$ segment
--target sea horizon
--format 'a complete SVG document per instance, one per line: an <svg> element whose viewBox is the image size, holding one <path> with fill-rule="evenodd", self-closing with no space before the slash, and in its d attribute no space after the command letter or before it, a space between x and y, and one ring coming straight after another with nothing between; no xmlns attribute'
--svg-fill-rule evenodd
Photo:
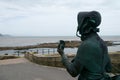
<svg viewBox="0 0 120 80"><path fill-rule="evenodd" d="M75 36L1 36L0 39L0 47L9 47L22 46L35 45L43 43L56 42L58 42L60 40L65 40L66 42L66 40L70 41L73 40L77 40L77 41L81 40L79 37ZM118 35L103 35L105 36L101 35L103 36L100 35L101 38L105 41L119 41L120 43L120 36Z"/></svg>

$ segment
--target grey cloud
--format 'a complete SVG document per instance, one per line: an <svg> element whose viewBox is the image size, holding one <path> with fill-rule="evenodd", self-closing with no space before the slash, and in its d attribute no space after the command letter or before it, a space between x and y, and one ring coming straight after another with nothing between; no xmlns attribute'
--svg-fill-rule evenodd
<svg viewBox="0 0 120 80"><path fill-rule="evenodd" d="M72 26L76 25L75 23L73 24L73 21L76 21L76 18L77 12L85 10L98 10L103 14L104 20L103 24L105 24L101 26L111 26L112 26L112 21L114 25L115 23L115 21L111 19L114 19L118 17L120 17L120 4L119 6L120 1L118 0L83 0L0 0L0 18L0 22L5 25L1 25L4 26L14 26L15 30L17 27L15 26L20 26L24 27L28 26L32 28L32 26L33 28L35 23L37 27L35 28L39 28L39 26L43 26L43 23L43 22L47 22L50 24L48 25L45 24L44 26L53 26L54 29L56 29L56 27L59 23L59 26L63 26L63 28L65 24L67 25L66 28L72 27L71 25L74 25ZM51 19L55 20L53 18L58 19L54 21L62 22L60 23L52 22ZM65 22L62 20L63 18L66 22ZM11 25L7 25L8 22ZM40 24L40 20L42 23L42 24ZM64 17L62 18L61 20L61 17ZM111 24L111 25L108 24L111 23ZM117 23L118 25L120 24L118 23ZM69 31L72 32L72 31L73 30ZM70 18L69 20L67 19ZM118 20L117 22L119 22ZM105 27L101 27L103 28ZM56 17L58 18L55 18Z"/></svg>

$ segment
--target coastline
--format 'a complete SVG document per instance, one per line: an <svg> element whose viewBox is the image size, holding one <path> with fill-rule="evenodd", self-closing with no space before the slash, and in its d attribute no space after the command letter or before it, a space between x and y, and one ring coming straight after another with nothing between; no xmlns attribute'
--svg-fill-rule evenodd
<svg viewBox="0 0 120 80"><path fill-rule="evenodd" d="M55 43L45 43L34 45L23 46L9 47L0 47L1 52L3 50L25 50L35 48L57 48L58 44L58 42L53 42ZM80 45L81 41L74 40L68 41L67 40L65 41L66 45L65 47L68 48L76 48ZM106 41L104 42L108 45L106 46L120 45L120 43L116 44L115 45L113 41Z"/></svg>

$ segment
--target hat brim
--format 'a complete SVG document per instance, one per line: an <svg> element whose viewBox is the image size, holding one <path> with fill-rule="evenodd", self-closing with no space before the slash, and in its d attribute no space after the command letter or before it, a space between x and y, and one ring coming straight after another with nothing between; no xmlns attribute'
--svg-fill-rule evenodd
<svg viewBox="0 0 120 80"><path fill-rule="evenodd" d="M81 26L85 18L88 17L95 20L95 25L96 27L100 25L101 21L101 16L99 12L95 11L90 11L92 12L79 12L78 15L77 19L78 21L78 25Z"/></svg>

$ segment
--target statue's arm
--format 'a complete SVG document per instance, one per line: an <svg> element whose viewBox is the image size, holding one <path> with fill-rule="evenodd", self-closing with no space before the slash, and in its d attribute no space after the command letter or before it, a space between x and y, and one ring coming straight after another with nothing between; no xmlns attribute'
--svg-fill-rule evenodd
<svg viewBox="0 0 120 80"><path fill-rule="evenodd" d="M78 61L76 59L72 62L69 62L69 61L66 55L64 54L62 55L61 56L63 65L64 65L69 73L72 77L76 77L80 72L82 69L82 65L80 65Z"/></svg>
<svg viewBox="0 0 120 80"><path fill-rule="evenodd" d="M67 70L70 74L71 76L75 77L79 74L82 69L82 66L80 64L78 59L76 58L75 57L74 61L70 62L69 61L67 57L64 53L64 46L60 44L58 46L57 52L58 50L58 52L61 56L63 65L65 66Z"/></svg>

